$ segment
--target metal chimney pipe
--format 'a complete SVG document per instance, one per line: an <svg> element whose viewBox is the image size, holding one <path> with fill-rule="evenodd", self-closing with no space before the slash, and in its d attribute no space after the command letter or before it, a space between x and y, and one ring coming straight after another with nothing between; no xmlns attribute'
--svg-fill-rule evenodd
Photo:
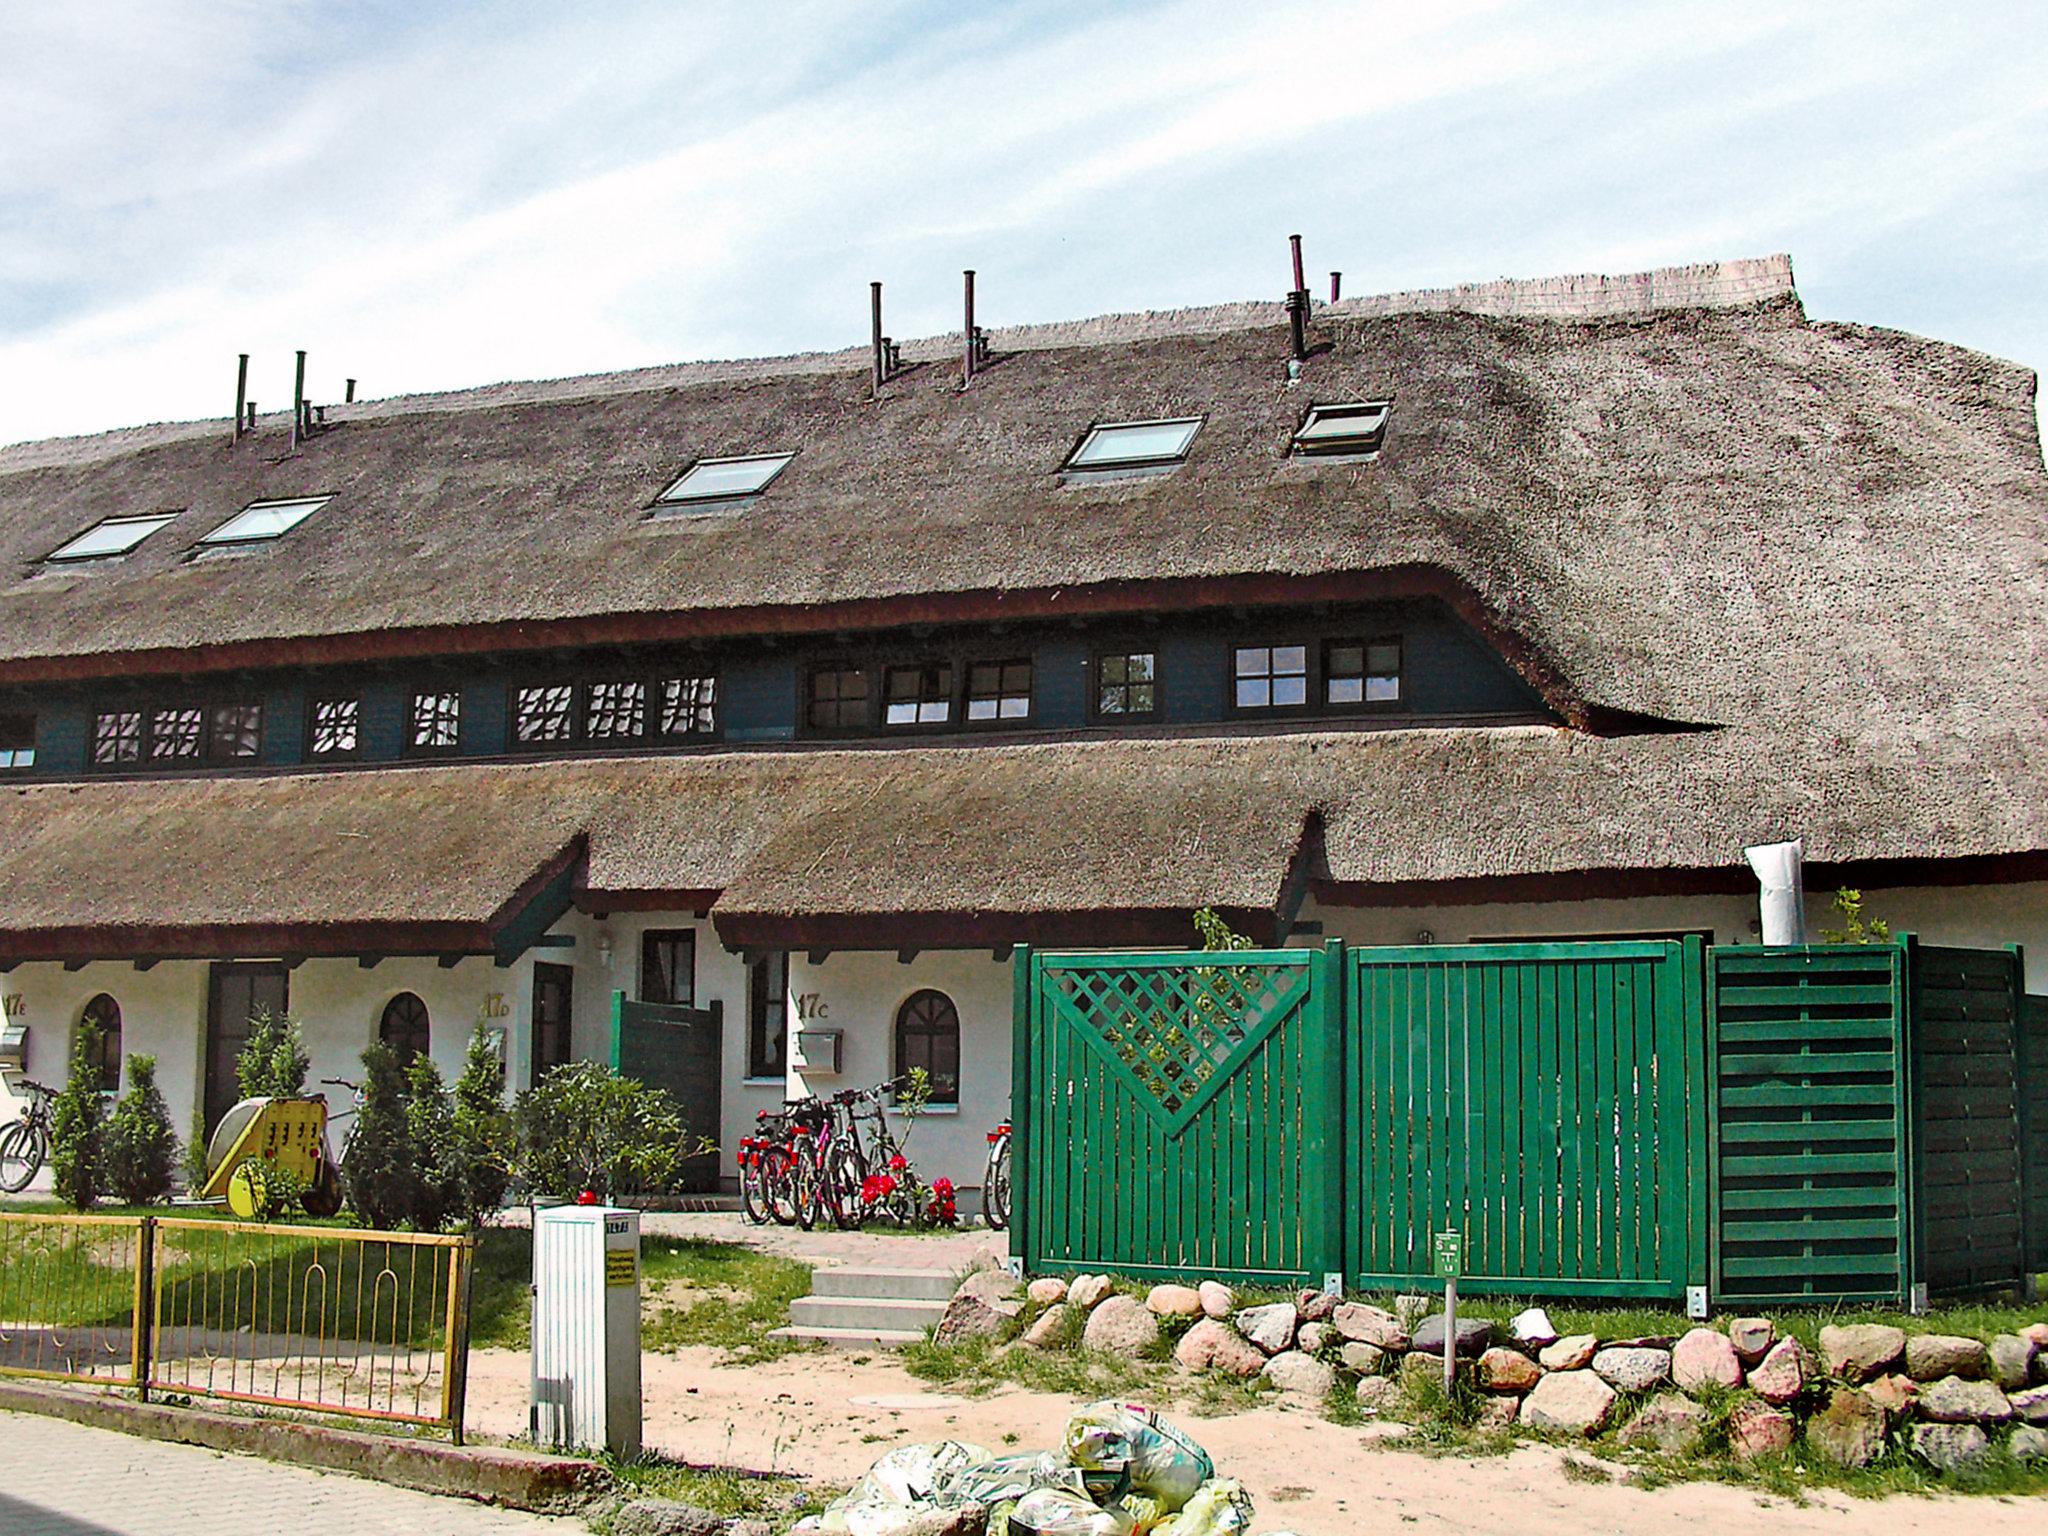
<svg viewBox="0 0 2048 1536"><path fill-rule="evenodd" d="M345 403L353 403L355 399L357 382L356 378L346 378L345 383Z"/></svg>
<svg viewBox="0 0 2048 1536"><path fill-rule="evenodd" d="M1806 943L1803 882L1803 838L1785 842L1747 847L1744 853L1760 883L1760 935L1764 945L1801 945Z"/></svg>
<svg viewBox="0 0 2048 1536"><path fill-rule="evenodd" d="M975 371L975 273L973 269L965 269L964 275L963 388L971 384Z"/></svg>
<svg viewBox="0 0 2048 1536"><path fill-rule="evenodd" d="M871 307L872 393L877 398L886 380L886 365L883 334L882 283L874 280L871 284Z"/></svg>
<svg viewBox="0 0 2048 1536"><path fill-rule="evenodd" d="M294 397L291 421L289 447L290 451L296 451L301 437L301 424L304 412L304 390L306 351L300 348L296 353Z"/></svg>
<svg viewBox="0 0 2048 1536"><path fill-rule="evenodd" d="M246 407L246 421L245 432L254 432L257 416L257 403L253 400L249 400Z"/></svg>
<svg viewBox="0 0 2048 1536"><path fill-rule="evenodd" d="M238 441L243 432L242 424L245 411L249 354L243 353L238 355L236 402L232 428L231 442Z"/></svg>
<svg viewBox="0 0 2048 1536"><path fill-rule="evenodd" d="M1330 302L1334 304L1340 300L1341 292L1341 281L1342 275L1341 271L1331 271L1330 276Z"/></svg>
<svg viewBox="0 0 2048 1536"><path fill-rule="evenodd" d="M1286 308L1289 321L1292 356L1299 361L1306 357L1306 319L1308 304L1302 250L1302 236L1296 234L1289 237L1292 261L1293 285L1286 298Z"/></svg>

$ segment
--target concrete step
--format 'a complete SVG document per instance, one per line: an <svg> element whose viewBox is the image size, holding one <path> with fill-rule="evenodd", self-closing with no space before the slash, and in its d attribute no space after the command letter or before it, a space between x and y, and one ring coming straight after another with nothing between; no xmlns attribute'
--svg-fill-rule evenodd
<svg viewBox="0 0 2048 1536"><path fill-rule="evenodd" d="M860 1329L909 1333L915 1336L938 1322L947 1305L941 1301L879 1297L811 1296L793 1301L790 1312L791 1326L812 1329Z"/></svg>
<svg viewBox="0 0 2048 1536"><path fill-rule="evenodd" d="M953 1275L947 1271L857 1266L821 1266L813 1270L813 1296L861 1297L946 1302L953 1294L957 1284Z"/></svg>
<svg viewBox="0 0 2048 1536"><path fill-rule="evenodd" d="M810 1341L841 1349L895 1349L920 1341L924 1336L922 1331L828 1327L791 1326L774 1330L771 1336Z"/></svg>

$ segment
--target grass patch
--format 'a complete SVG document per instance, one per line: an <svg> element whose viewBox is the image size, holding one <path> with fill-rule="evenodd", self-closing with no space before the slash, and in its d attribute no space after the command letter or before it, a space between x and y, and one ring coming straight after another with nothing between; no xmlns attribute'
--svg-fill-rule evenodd
<svg viewBox="0 0 2048 1536"><path fill-rule="evenodd" d="M1163 1365L1082 1349L1002 1349L1001 1341L982 1338L939 1344L928 1339L905 1346L900 1356L907 1371L915 1377L971 1395L982 1395L1000 1386L1013 1384L1037 1391L1096 1398L1154 1391L1171 1374Z"/></svg>
<svg viewBox="0 0 2048 1536"><path fill-rule="evenodd" d="M687 1503L726 1518L762 1519L779 1532L819 1509L845 1490L837 1487L815 1485L793 1476L756 1473L740 1469L698 1466L652 1453L627 1462L610 1457L600 1458L616 1480L623 1500L658 1498ZM591 1523L600 1533L611 1529L611 1509L598 1515Z"/></svg>

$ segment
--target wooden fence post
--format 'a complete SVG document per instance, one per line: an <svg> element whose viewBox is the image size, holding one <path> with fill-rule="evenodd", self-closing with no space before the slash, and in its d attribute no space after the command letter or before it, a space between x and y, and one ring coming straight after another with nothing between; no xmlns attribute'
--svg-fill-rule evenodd
<svg viewBox="0 0 2048 1536"><path fill-rule="evenodd" d="M1332 938L1310 956L1312 990L1305 1018L1303 1108L1304 1196L1307 1204L1302 1257L1310 1286L1327 1287L1334 1275L1340 1292L1344 1285L1346 1216L1345 1199L1345 1037L1347 1026L1347 981L1344 940Z"/></svg>
<svg viewBox="0 0 2048 1536"><path fill-rule="evenodd" d="M1032 1256L1026 1235L1026 1223L1036 1220L1028 1171L1032 1088L1031 1071L1033 1035L1037 1026L1037 987L1031 945L1018 945L1013 951L1012 1083L1010 1094L1011 1102L1009 1248L1013 1269L1024 1273Z"/></svg>

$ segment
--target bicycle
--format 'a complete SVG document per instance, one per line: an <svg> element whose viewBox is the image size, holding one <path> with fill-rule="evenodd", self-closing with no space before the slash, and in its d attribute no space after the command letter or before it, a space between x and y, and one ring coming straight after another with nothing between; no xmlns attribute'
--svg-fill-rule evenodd
<svg viewBox="0 0 2048 1536"><path fill-rule="evenodd" d="M757 1111L755 1135L741 1137L738 1156L740 1193L743 1217L753 1225L766 1225L772 1219L768 1193L768 1165L777 1154L784 1117L767 1110Z"/></svg>
<svg viewBox="0 0 2048 1536"><path fill-rule="evenodd" d="M925 1193L889 1124L884 1101L888 1095L904 1091L912 1081L907 1074L869 1089L844 1090L835 1100L844 1100L845 1128L827 1154L831 1180L837 1190L852 1192L845 1205L858 1215L846 1225L859 1225L859 1218L876 1211L902 1227L914 1226L923 1210ZM870 1144L863 1144L861 1120L871 1121Z"/></svg>
<svg viewBox="0 0 2048 1536"><path fill-rule="evenodd" d="M26 1078L18 1080L18 1087L27 1091L27 1102L17 1118L0 1132L0 1192L16 1194L26 1189L41 1170L49 1155L52 1140L54 1091Z"/></svg>
<svg viewBox="0 0 2048 1536"><path fill-rule="evenodd" d="M989 1147L984 1173L983 1190L984 1219L991 1230L1002 1230L1007 1227L1010 1217L1010 1150L1012 1134L1012 1121L1006 1116L999 1125L987 1135Z"/></svg>

